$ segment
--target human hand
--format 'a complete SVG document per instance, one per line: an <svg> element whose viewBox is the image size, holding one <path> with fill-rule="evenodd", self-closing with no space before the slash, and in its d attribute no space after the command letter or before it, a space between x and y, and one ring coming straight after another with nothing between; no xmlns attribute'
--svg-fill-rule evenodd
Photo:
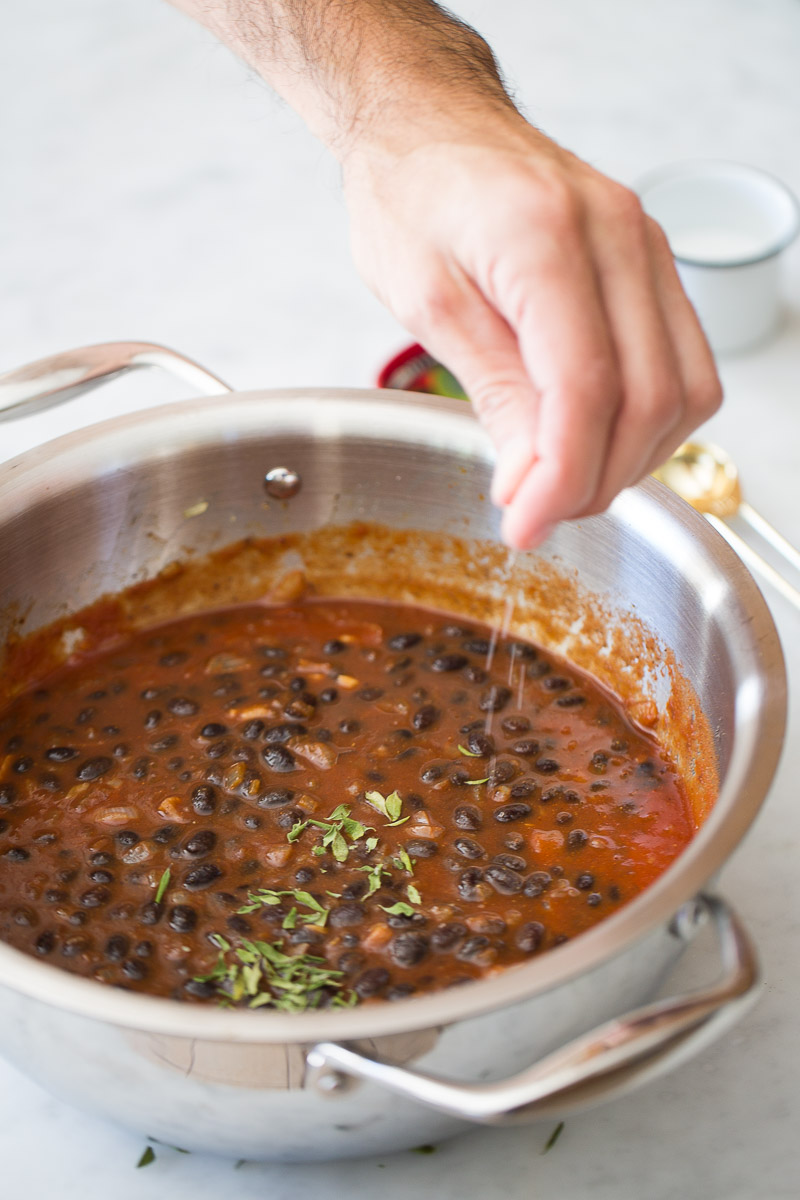
<svg viewBox="0 0 800 1200"><path fill-rule="evenodd" d="M681 286L662 230L643 212L635 195L554 144L512 111L492 109L485 117L442 121L433 130L419 130L395 152L388 138L364 151L357 146L343 163L354 256L364 279L417 340L457 376L498 451L491 498L504 509L502 532L508 544L522 549L542 543L557 522L603 511L618 492L654 470L721 402L721 388L709 347Z"/></svg>

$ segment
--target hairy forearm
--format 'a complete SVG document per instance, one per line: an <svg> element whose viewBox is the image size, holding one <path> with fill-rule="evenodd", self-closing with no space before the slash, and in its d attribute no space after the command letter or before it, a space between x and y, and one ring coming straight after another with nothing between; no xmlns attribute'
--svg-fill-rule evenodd
<svg viewBox="0 0 800 1200"><path fill-rule="evenodd" d="M466 122L484 112L513 111L490 48L480 36L430 0L172 0L176 6L203 24L249 64L301 115L312 130L342 159L360 142L407 136L413 145L415 127L429 122L432 104L439 102L453 115L458 112Z"/></svg>

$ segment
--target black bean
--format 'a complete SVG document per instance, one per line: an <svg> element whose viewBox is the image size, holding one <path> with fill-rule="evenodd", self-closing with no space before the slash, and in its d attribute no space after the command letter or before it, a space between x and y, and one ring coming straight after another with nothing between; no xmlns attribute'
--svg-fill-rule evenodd
<svg viewBox="0 0 800 1200"><path fill-rule="evenodd" d="M518 872L506 866L499 864L490 864L484 871L484 877L488 880L498 893L505 895L512 895L521 891L524 881Z"/></svg>
<svg viewBox="0 0 800 1200"><path fill-rule="evenodd" d="M338 639L334 638L327 641L322 645L323 653L327 655L331 655L340 653L347 649L347 644Z"/></svg>
<svg viewBox="0 0 800 1200"><path fill-rule="evenodd" d="M15 801L17 797L17 791L15 787L12 783L4 783L0 785L0 807L7 807L12 805Z"/></svg>
<svg viewBox="0 0 800 1200"><path fill-rule="evenodd" d="M471 867L461 873L458 883L458 891L462 898L469 901L480 899L481 893L476 891L476 886L483 880L483 873L479 868Z"/></svg>
<svg viewBox="0 0 800 1200"><path fill-rule="evenodd" d="M283 723L271 727L267 729L264 735L264 740L270 745L283 745L293 737L307 732L306 728L295 724Z"/></svg>
<svg viewBox="0 0 800 1200"><path fill-rule="evenodd" d="M544 757L537 760L535 764L535 768L542 773L547 774L551 774L560 770L560 765L556 760Z"/></svg>
<svg viewBox="0 0 800 1200"><path fill-rule="evenodd" d="M566 690L572 686L572 682L567 678L559 676L550 676L544 680L543 686L549 691L557 691Z"/></svg>
<svg viewBox="0 0 800 1200"><path fill-rule="evenodd" d="M615 902L619 900L621 895L620 890L616 885L611 885L608 890L608 895L609 899Z"/></svg>
<svg viewBox="0 0 800 1200"><path fill-rule="evenodd" d="M385 995L385 999L391 1002L403 999L415 993L416 989L411 983L400 983L389 988Z"/></svg>
<svg viewBox="0 0 800 1200"><path fill-rule="evenodd" d="M237 914L233 914L226 919L227 926L234 932L241 935L249 935L252 931L252 925L243 915Z"/></svg>
<svg viewBox="0 0 800 1200"><path fill-rule="evenodd" d="M430 728L438 719L440 715L440 710L431 704L425 704L414 713L412 720L412 724L415 730L420 731Z"/></svg>
<svg viewBox="0 0 800 1200"><path fill-rule="evenodd" d="M299 867L295 874L295 880L297 883L304 884L310 882L315 876L315 872L313 868L308 866Z"/></svg>
<svg viewBox="0 0 800 1200"><path fill-rule="evenodd" d="M459 670L467 666L469 660L465 655L458 653L446 653L438 655L432 659L430 666L432 671L439 673L451 672Z"/></svg>
<svg viewBox="0 0 800 1200"><path fill-rule="evenodd" d="M76 769L76 778L82 782L92 781L106 774L112 766L113 762L111 758L104 756L99 756L85 761Z"/></svg>
<svg viewBox="0 0 800 1200"><path fill-rule="evenodd" d="M129 959L123 962L122 971L126 977L136 982L141 982L147 976L147 969L143 963L137 959Z"/></svg>
<svg viewBox="0 0 800 1200"><path fill-rule="evenodd" d="M34 844L51 845L55 843L58 839L57 834L50 832L46 832L34 838ZM0 821L0 826L3 832L8 828L8 823L4 821ZM93 856L91 861L95 861Z"/></svg>
<svg viewBox="0 0 800 1200"><path fill-rule="evenodd" d="M420 962L428 952L429 945L428 938L419 932L401 932L394 936L389 944L389 953L394 963L401 967L411 967Z"/></svg>
<svg viewBox="0 0 800 1200"><path fill-rule="evenodd" d="M209 999L217 994L216 984L211 981L196 979L187 980L183 985L183 991L189 995L197 999Z"/></svg>
<svg viewBox="0 0 800 1200"><path fill-rule="evenodd" d="M539 754L540 750L540 744L537 740L525 738L517 741L511 746L511 752L522 757L531 757Z"/></svg>
<svg viewBox="0 0 800 1200"><path fill-rule="evenodd" d="M480 829L482 824L482 819L480 811L477 807L470 805L460 805L453 811L453 822L459 828L464 830L473 831Z"/></svg>
<svg viewBox="0 0 800 1200"><path fill-rule="evenodd" d="M338 699L338 693L337 689L331 687L322 690L319 694L319 701L326 704L333 703Z"/></svg>
<svg viewBox="0 0 800 1200"><path fill-rule="evenodd" d="M411 838L405 844L405 848L408 854L417 858L424 859L430 858L434 856L438 853L438 847L435 841L429 839L419 838Z"/></svg>
<svg viewBox="0 0 800 1200"><path fill-rule="evenodd" d="M531 874L525 882L522 890L524 895L530 898L535 898L543 894L552 884L552 877L548 872L538 871Z"/></svg>
<svg viewBox="0 0 800 1200"><path fill-rule="evenodd" d="M178 696L169 700L167 704L169 711L175 715L182 716L196 715L199 707L197 703L189 698L182 696Z"/></svg>
<svg viewBox="0 0 800 1200"><path fill-rule="evenodd" d="M101 869L90 872L89 877L94 883L107 884L114 882L114 878L112 874L106 870Z"/></svg>
<svg viewBox="0 0 800 1200"><path fill-rule="evenodd" d="M210 739L220 737L228 732L228 727L218 722L210 722L203 726L200 731L199 736L203 738Z"/></svg>
<svg viewBox="0 0 800 1200"><path fill-rule="evenodd" d="M291 944L319 944L324 942L324 935L320 932L313 930L307 926L305 926L288 932L288 939Z"/></svg>
<svg viewBox="0 0 800 1200"><path fill-rule="evenodd" d="M574 818L572 813L565 811L557 813L555 820L557 825L562 826L569 824L573 821Z"/></svg>
<svg viewBox="0 0 800 1200"><path fill-rule="evenodd" d="M43 956L51 953L55 946L56 936L51 930L47 930L39 935L35 943L35 947L36 953Z"/></svg>
<svg viewBox="0 0 800 1200"><path fill-rule="evenodd" d="M194 909L189 906L180 904L181 905L175 905L169 910L168 917L168 925L176 932L182 933L191 931L195 928L197 921L197 915Z"/></svg>
<svg viewBox="0 0 800 1200"><path fill-rule="evenodd" d="M357 900L361 898L367 890L367 879L363 877L345 885L342 889L341 894L342 898L346 900Z"/></svg>
<svg viewBox="0 0 800 1200"><path fill-rule="evenodd" d="M586 844L588 840L588 835L584 830L577 829L572 831L567 835L566 844L571 849L576 849L580 848Z"/></svg>
<svg viewBox="0 0 800 1200"><path fill-rule="evenodd" d="M350 950L340 956L337 961L337 969L345 973L351 973L360 970L363 966L365 962L364 954Z"/></svg>
<svg viewBox="0 0 800 1200"><path fill-rule="evenodd" d="M188 657L188 653L184 651L171 651L160 657L159 661L160 665L167 667L177 666L186 661Z"/></svg>
<svg viewBox="0 0 800 1200"><path fill-rule="evenodd" d="M97 710L93 707L87 707L80 711L75 721L79 724L87 724L94 716Z"/></svg>
<svg viewBox="0 0 800 1200"><path fill-rule="evenodd" d="M139 834L132 830L123 830L116 833L116 838L120 845L127 847L137 844L140 840Z"/></svg>
<svg viewBox="0 0 800 1200"><path fill-rule="evenodd" d="M183 886L191 891L202 890L210 886L223 874L220 868L212 863L204 863L188 872L184 878Z"/></svg>
<svg viewBox="0 0 800 1200"><path fill-rule="evenodd" d="M485 849L472 839L465 837L459 837L454 840L454 847L461 856L470 860L476 860L485 856Z"/></svg>
<svg viewBox="0 0 800 1200"><path fill-rule="evenodd" d="M602 894L595 892L591 892L587 897L587 902L590 906L594 907L598 905L602 902Z"/></svg>
<svg viewBox="0 0 800 1200"><path fill-rule="evenodd" d="M241 731L241 736L248 740L257 740L264 732L265 726L262 720L255 718L247 723ZM222 731L224 731L224 727L216 726ZM209 726L204 727L209 729Z"/></svg>
<svg viewBox="0 0 800 1200"><path fill-rule="evenodd" d="M105 948L105 953L106 957L116 962L122 961L128 953L130 945L130 941L125 935L119 934L115 934L110 937L107 942Z"/></svg>
<svg viewBox="0 0 800 1200"><path fill-rule="evenodd" d="M17 862L27 861L31 856L28 851L22 847L18 847L14 846L5 852L4 856L8 861Z"/></svg>
<svg viewBox="0 0 800 1200"><path fill-rule="evenodd" d="M354 990L361 999L371 997L384 989L389 982L390 978L389 972L383 967L373 967L364 972L354 983Z"/></svg>
<svg viewBox="0 0 800 1200"><path fill-rule="evenodd" d="M478 684L485 682L488 673L482 668L474 664L469 664L462 670L462 675L468 682Z"/></svg>
<svg viewBox="0 0 800 1200"><path fill-rule="evenodd" d="M11 769L18 774L23 774L30 770L34 764L33 758L29 756L23 756L13 761Z"/></svg>
<svg viewBox="0 0 800 1200"><path fill-rule="evenodd" d="M515 800L527 798L535 793L537 789L537 785L532 780L521 780L513 785L510 792L511 797Z"/></svg>
<svg viewBox="0 0 800 1200"><path fill-rule="evenodd" d="M421 780L426 783L433 783L441 779L444 773L444 769L437 764L431 764L423 769L420 775Z"/></svg>
<svg viewBox="0 0 800 1200"><path fill-rule="evenodd" d="M583 695L579 693L574 693L566 696L559 697L556 702L557 706L564 708L573 708L581 706L587 702L587 698Z"/></svg>
<svg viewBox="0 0 800 1200"><path fill-rule="evenodd" d="M516 946L525 953L533 953L540 948L545 934L545 927L540 923L535 921L526 923L517 932L515 938Z"/></svg>
<svg viewBox="0 0 800 1200"><path fill-rule="evenodd" d="M28 927L34 926L37 922L36 915L32 909L26 907L22 907L15 910L13 914L13 919L16 924L21 926Z"/></svg>
<svg viewBox="0 0 800 1200"><path fill-rule="evenodd" d="M495 748L494 738L489 734L481 730L474 730L468 734L466 747L474 756L483 757L493 755Z"/></svg>
<svg viewBox="0 0 800 1200"><path fill-rule="evenodd" d="M87 908L94 908L103 906L110 900L111 894L108 888L101 885L86 890L79 898L81 904Z"/></svg>
<svg viewBox="0 0 800 1200"><path fill-rule="evenodd" d="M272 770L279 773L285 773L294 770L296 766L296 761L291 751L281 745L271 745L264 748L262 752L262 756L268 767Z"/></svg>
<svg viewBox="0 0 800 1200"><path fill-rule="evenodd" d="M525 859L519 855L501 852L493 857L495 862L516 872L521 872L525 871L527 867L527 863Z"/></svg>
<svg viewBox="0 0 800 1200"><path fill-rule="evenodd" d="M517 715L513 715L504 719L501 723L501 730L509 736L530 731L531 723L527 717Z"/></svg>
<svg viewBox="0 0 800 1200"><path fill-rule="evenodd" d="M537 650L531 645L524 642L515 641L507 643L507 651L512 658L519 658L527 661L531 661L537 659Z"/></svg>
<svg viewBox="0 0 800 1200"><path fill-rule="evenodd" d="M150 765L148 758L138 758L133 764L131 770L132 776L138 780L146 779Z"/></svg>
<svg viewBox="0 0 800 1200"><path fill-rule="evenodd" d="M213 813L215 809L217 801L217 793L213 786L206 784L199 784L193 791L191 796L192 806L195 812L199 815L209 815Z"/></svg>
<svg viewBox="0 0 800 1200"><path fill-rule="evenodd" d="M387 924L393 928L406 928L410 926L422 926L426 925L428 920L423 913L415 912L411 914L397 913L386 916Z"/></svg>
<svg viewBox="0 0 800 1200"><path fill-rule="evenodd" d="M259 647L260 653L265 657L271 659L285 659L286 655L285 648L268 645L263 645Z"/></svg>
<svg viewBox="0 0 800 1200"><path fill-rule="evenodd" d="M86 924L87 916L85 912L77 911L69 915L68 920L72 926L81 926Z"/></svg>
<svg viewBox="0 0 800 1200"><path fill-rule="evenodd" d="M77 935L66 938L62 945L62 954L66 957L74 957L78 955L88 948L89 942L85 936L81 935Z"/></svg>
<svg viewBox="0 0 800 1200"><path fill-rule="evenodd" d="M337 928L358 925L365 919L366 911L363 905L357 902L351 902L336 906L330 911L328 922L331 927Z"/></svg>
<svg viewBox="0 0 800 1200"><path fill-rule="evenodd" d="M524 802L512 802L495 810L493 814L495 820L502 823L506 823L518 820L528 816L531 812L531 806Z"/></svg>
<svg viewBox="0 0 800 1200"><path fill-rule="evenodd" d="M430 943L433 948L439 951L446 951L452 949L467 933L467 928L464 924L457 922L452 922L437 927L430 935Z"/></svg>
<svg viewBox="0 0 800 1200"><path fill-rule="evenodd" d="M231 741L227 739L223 739L212 743L206 748L206 755L210 758L215 759L224 757L229 753L232 747Z"/></svg>
<svg viewBox="0 0 800 1200"><path fill-rule="evenodd" d="M488 948L491 944L489 938L483 935L473 935L466 940L457 952L457 958L461 960L469 960Z"/></svg>
<svg viewBox="0 0 800 1200"><path fill-rule="evenodd" d="M249 814L243 818L243 823L246 828L252 830L258 830L263 825L261 820L257 815Z"/></svg>
<svg viewBox="0 0 800 1200"><path fill-rule="evenodd" d="M147 958L151 957L154 948L153 943L149 940L145 939L139 942L138 942L134 949L134 954L140 958Z"/></svg>
<svg viewBox="0 0 800 1200"><path fill-rule="evenodd" d="M473 637L464 643L464 648L466 651L480 655L487 655L490 650L490 643L487 639Z"/></svg>
<svg viewBox="0 0 800 1200"><path fill-rule="evenodd" d="M513 763L506 760L496 761L489 771L489 784L494 786L507 783L516 775L516 768Z"/></svg>
<svg viewBox="0 0 800 1200"><path fill-rule="evenodd" d="M14 735L6 742L6 748L9 753L14 753L22 746L23 740L20 735Z"/></svg>
<svg viewBox="0 0 800 1200"><path fill-rule="evenodd" d="M132 918L134 910L133 905L129 903L124 903L114 907L113 909L109 910L109 917L113 920L128 920Z"/></svg>
<svg viewBox="0 0 800 1200"><path fill-rule="evenodd" d="M211 852L215 847L217 839L216 834L210 830L201 830L192 834L183 845L183 854L194 858L203 856Z"/></svg>
<svg viewBox="0 0 800 1200"><path fill-rule="evenodd" d="M139 918L142 924L149 925L154 925L158 923L163 913L163 904L154 902L156 900L152 900L145 903L140 912Z"/></svg>
<svg viewBox="0 0 800 1200"><path fill-rule="evenodd" d="M65 762L77 757L79 752L76 748L68 746L54 746L45 751L45 758L51 761L58 762Z"/></svg>
<svg viewBox="0 0 800 1200"><path fill-rule="evenodd" d="M145 729L150 730L155 728L159 725L162 718L162 714L160 710L151 710L145 715L144 724Z"/></svg>
<svg viewBox="0 0 800 1200"><path fill-rule="evenodd" d="M481 711L494 713L500 711L507 705L511 698L511 692L509 688L503 685L491 685L481 696L479 702L479 707Z"/></svg>
<svg viewBox="0 0 800 1200"><path fill-rule="evenodd" d="M589 769L598 774L604 773L608 764L609 759L607 754L602 751L598 751L593 754L589 764ZM637 771L639 773L641 767L641 763Z"/></svg>
<svg viewBox="0 0 800 1200"><path fill-rule="evenodd" d="M356 694L362 700L366 702L372 702L380 698L384 695L384 690L381 688L372 686L359 689Z"/></svg>
<svg viewBox="0 0 800 1200"><path fill-rule="evenodd" d="M422 634L415 632L396 634L387 643L389 649L396 650L406 650L418 644L422 639Z"/></svg>
<svg viewBox="0 0 800 1200"><path fill-rule="evenodd" d="M153 841L160 845L168 844L178 834L178 829L173 825L168 824L161 827L153 836Z"/></svg>
<svg viewBox="0 0 800 1200"><path fill-rule="evenodd" d="M595 879L593 875L589 872L584 872L578 876L575 882L577 889L588 891L594 887Z"/></svg>
<svg viewBox="0 0 800 1200"><path fill-rule="evenodd" d="M297 808L293 807L279 814L276 820L277 825L286 830L291 830L296 823L306 819L307 814Z"/></svg>
<svg viewBox="0 0 800 1200"><path fill-rule="evenodd" d="M292 801L295 793L289 789L281 788L271 789L258 798L258 806L265 808L274 808L284 806Z"/></svg>
<svg viewBox="0 0 800 1200"><path fill-rule="evenodd" d="M50 888L46 890L43 897L46 903L63 903L68 897L67 892L61 889Z"/></svg>

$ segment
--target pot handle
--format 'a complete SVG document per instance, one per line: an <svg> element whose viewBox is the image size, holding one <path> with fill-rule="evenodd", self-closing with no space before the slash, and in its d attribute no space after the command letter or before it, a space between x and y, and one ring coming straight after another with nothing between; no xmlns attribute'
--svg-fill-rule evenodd
<svg viewBox="0 0 800 1200"><path fill-rule="evenodd" d="M208 395L217 395L231 390L224 382L191 360L166 347L155 344L134 342L119 342L93 345L58 354L0 375L0 421L44 410L89 390L109 379L137 368L151 366L160 367Z"/></svg>
<svg viewBox="0 0 800 1200"><path fill-rule="evenodd" d="M687 938L700 917L708 913L715 925L723 967L723 977L710 988L654 1002L612 1020L584 1034L510 1079L483 1084L462 1084L369 1058L346 1046L333 1043L317 1043L308 1054L309 1083L328 1095L348 1087L348 1076L368 1080L435 1109L466 1120L486 1124L518 1124L556 1115L619 1095L672 1068L718 1036L736 1020L756 991L760 976L754 948L736 915L721 898L701 896L680 911L672 927L677 936Z"/></svg>

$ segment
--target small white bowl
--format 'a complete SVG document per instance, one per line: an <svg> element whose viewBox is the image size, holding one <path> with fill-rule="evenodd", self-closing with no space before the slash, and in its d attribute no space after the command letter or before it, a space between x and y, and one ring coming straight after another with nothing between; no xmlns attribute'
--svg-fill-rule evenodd
<svg viewBox="0 0 800 1200"><path fill-rule="evenodd" d="M695 161L666 166L645 176L636 187L646 212L659 222L667 235L681 280L715 352L743 350L765 339L777 326L781 310L779 256L800 231L800 206L792 193L781 181L754 167L721 161Z"/></svg>

